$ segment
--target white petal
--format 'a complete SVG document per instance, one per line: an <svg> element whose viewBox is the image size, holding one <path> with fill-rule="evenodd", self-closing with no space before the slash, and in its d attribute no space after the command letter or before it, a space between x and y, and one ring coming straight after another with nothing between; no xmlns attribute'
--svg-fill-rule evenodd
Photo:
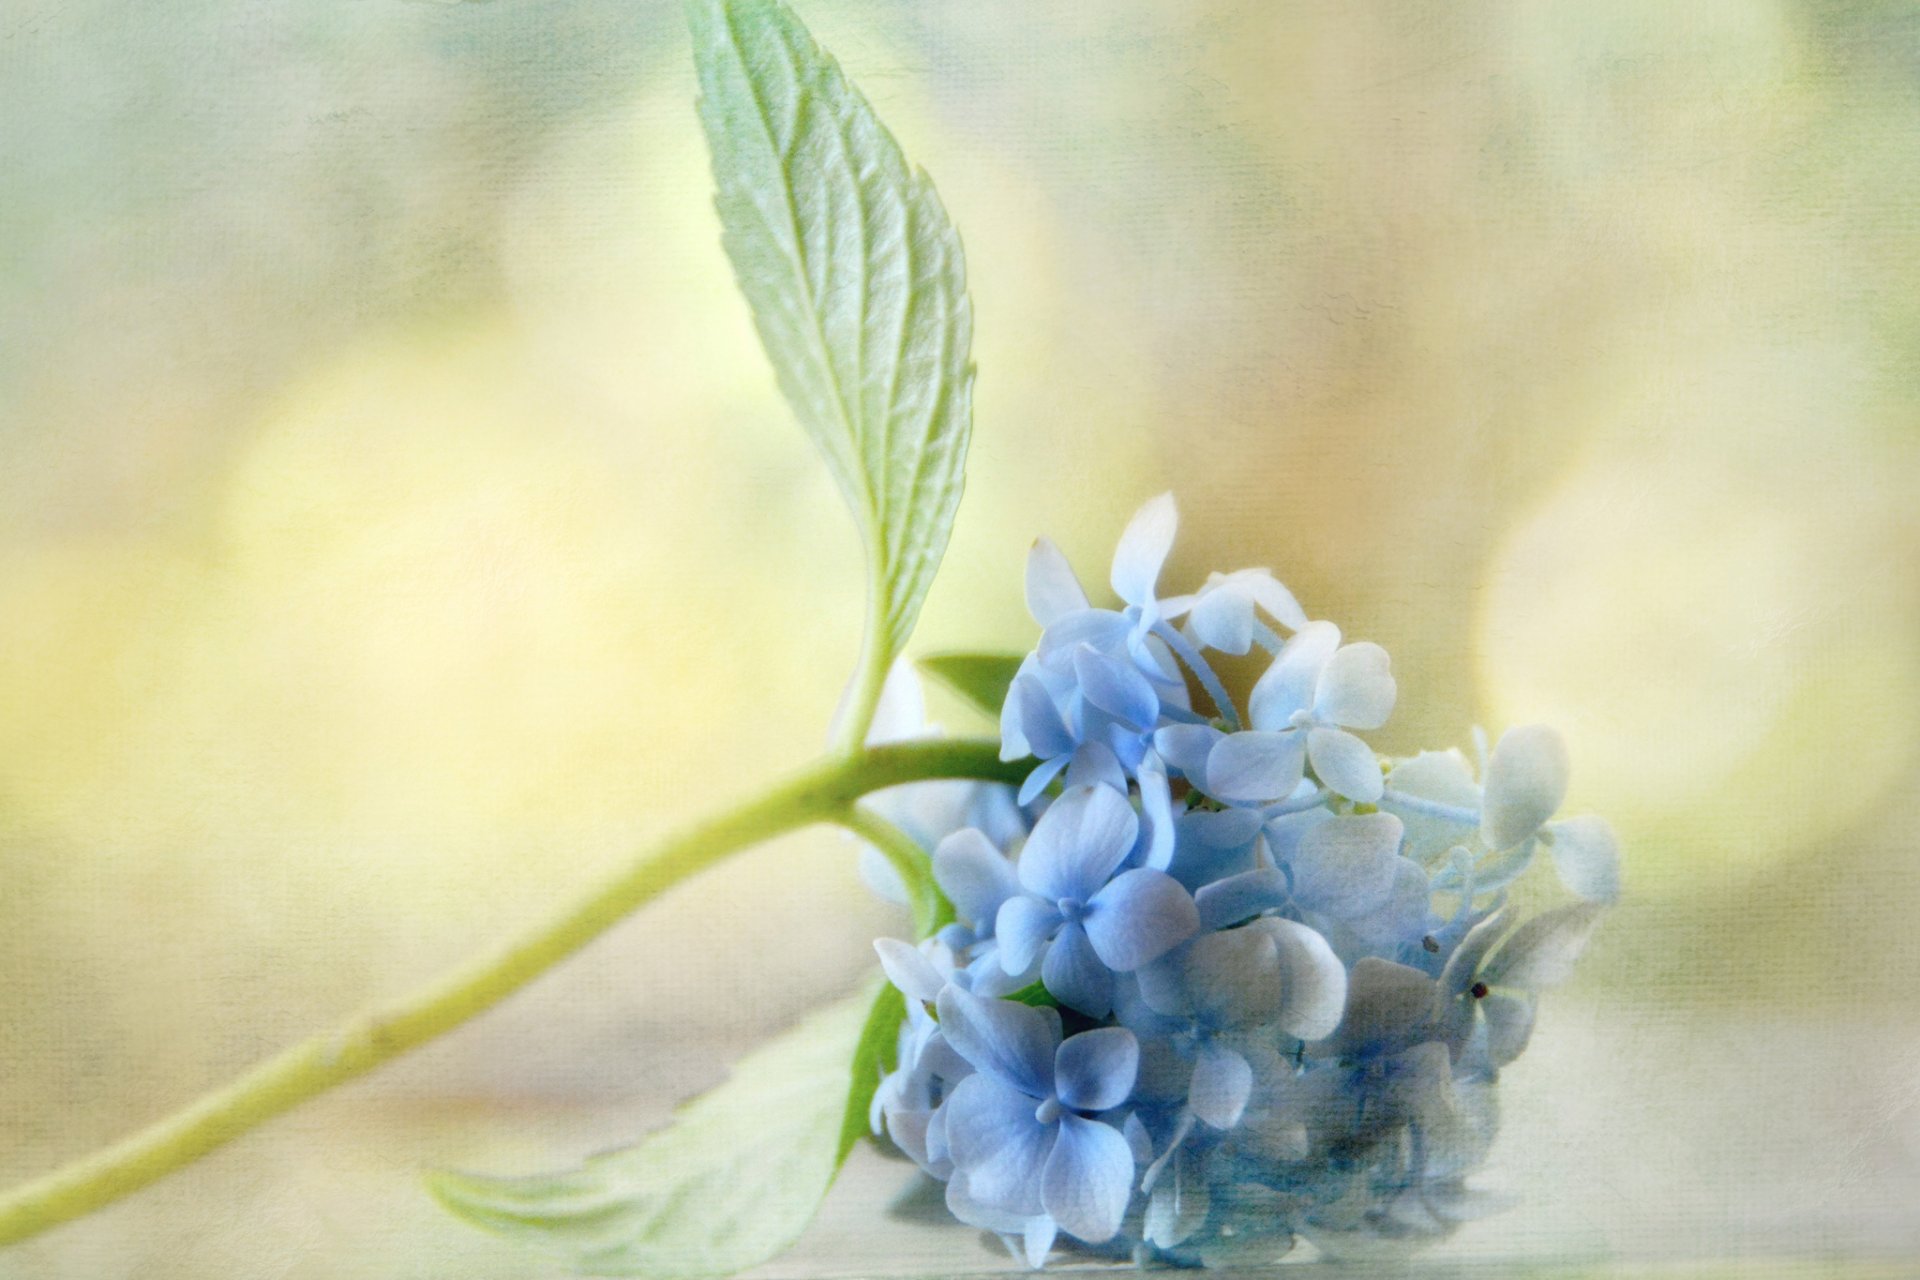
<svg viewBox="0 0 1920 1280"><path fill-rule="evenodd" d="M880 851L871 845L861 841L858 858L857 869L860 878L869 890L886 902L906 907L911 902L898 872Z"/></svg>
<svg viewBox="0 0 1920 1280"><path fill-rule="evenodd" d="M1221 1130L1231 1129L1238 1123L1245 1110L1252 1086L1252 1071L1246 1059L1238 1053L1216 1045L1204 1050L1195 1065L1189 1095L1189 1103L1195 1115L1211 1127Z"/></svg>
<svg viewBox="0 0 1920 1280"><path fill-rule="evenodd" d="M1377 757L1364 742L1342 729L1316 727L1307 734L1307 754L1316 776L1335 793L1363 803L1372 803L1380 799L1384 785Z"/></svg>
<svg viewBox="0 0 1920 1280"><path fill-rule="evenodd" d="M1605 909L1601 904L1583 903L1555 909L1529 920L1516 929L1480 972L1487 984L1536 991L1557 986L1572 976L1573 966L1585 948Z"/></svg>
<svg viewBox="0 0 1920 1280"><path fill-rule="evenodd" d="M1027 607L1034 620L1044 628L1063 615L1089 607L1089 601L1071 566L1055 544L1043 537L1033 543L1026 565L1025 592Z"/></svg>
<svg viewBox="0 0 1920 1280"><path fill-rule="evenodd" d="M875 940L873 944L888 980L909 999L922 1003L931 1003L937 1000L947 981L919 949L901 940L883 937Z"/></svg>
<svg viewBox="0 0 1920 1280"><path fill-rule="evenodd" d="M1288 728L1294 713L1311 707L1320 672L1340 644L1339 628L1330 622L1310 622L1285 643L1280 653L1255 685L1249 697L1249 715L1253 728L1277 730Z"/></svg>
<svg viewBox="0 0 1920 1280"><path fill-rule="evenodd" d="M1550 824L1547 829L1551 856L1562 881L1573 892L1588 900L1611 903L1617 900L1621 891L1620 851L1612 829L1604 820L1595 816L1584 815Z"/></svg>
<svg viewBox="0 0 1920 1280"><path fill-rule="evenodd" d="M1478 1002L1487 1027L1487 1045L1489 1057L1496 1066L1505 1066L1519 1057L1527 1045L1534 1023L1536 1000L1532 997L1522 998L1494 992Z"/></svg>
<svg viewBox="0 0 1920 1280"><path fill-rule="evenodd" d="M1307 1041L1320 1040L1332 1034L1342 1020L1348 997L1349 980L1347 971L1323 935L1303 924L1279 918L1265 918L1248 927L1266 932L1275 943L1282 988L1282 998L1275 1022L1285 1034Z"/></svg>
<svg viewBox="0 0 1920 1280"><path fill-rule="evenodd" d="M1204 590L1193 604L1188 625L1195 640L1204 647L1228 654L1243 655L1252 647L1254 614L1252 600L1229 587Z"/></svg>
<svg viewBox="0 0 1920 1280"><path fill-rule="evenodd" d="M1514 847L1533 834L1561 807L1568 786L1569 766L1565 745L1558 733L1545 725L1515 727L1502 735L1489 760L1485 782L1485 805L1482 818L1482 837L1490 850L1501 851Z"/></svg>
<svg viewBox="0 0 1920 1280"><path fill-rule="evenodd" d="M1343 646L1335 651L1322 670L1316 689L1313 708L1316 718L1324 722L1359 729L1375 729L1385 724L1394 706L1397 689L1387 652L1377 644L1363 642Z"/></svg>
<svg viewBox="0 0 1920 1280"><path fill-rule="evenodd" d="M1117 595L1129 604L1142 606L1153 599L1159 574L1172 547L1178 524L1177 508L1171 493L1164 493L1150 500L1133 516L1118 543L1112 565L1111 584Z"/></svg>
<svg viewBox="0 0 1920 1280"><path fill-rule="evenodd" d="M1175 1156L1168 1175L1158 1181L1149 1199L1143 1222L1143 1235L1147 1241L1161 1248L1170 1248L1183 1242L1206 1222L1210 1206L1209 1188L1205 1176L1188 1171L1189 1159L1184 1151Z"/></svg>

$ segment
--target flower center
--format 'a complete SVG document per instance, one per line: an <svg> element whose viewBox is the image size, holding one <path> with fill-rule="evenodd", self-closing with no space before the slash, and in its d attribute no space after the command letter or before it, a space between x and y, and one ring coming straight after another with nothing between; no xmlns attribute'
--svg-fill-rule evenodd
<svg viewBox="0 0 1920 1280"><path fill-rule="evenodd" d="M1311 709L1304 708L1293 712L1288 721L1288 728L1299 730L1310 729L1314 725Z"/></svg>
<svg viewBox="0 0 1920 1280"><path fill-rule="evenodd" d="M1057 1097L1049 1097L1036 1108L1034 1115L1037 1122L1043 1125L1050 1125L1059 1120L1062 1111L1062 1107Z"/></svg>
<svg viewBox="0 0 1920 1280"><path fill-rule="evenodd" d="M1074 924L1082 922L1089 913L1089 906L1083 901L1076 898L1060 898L1056 904L1056 909L1067 923Z"/></svg>

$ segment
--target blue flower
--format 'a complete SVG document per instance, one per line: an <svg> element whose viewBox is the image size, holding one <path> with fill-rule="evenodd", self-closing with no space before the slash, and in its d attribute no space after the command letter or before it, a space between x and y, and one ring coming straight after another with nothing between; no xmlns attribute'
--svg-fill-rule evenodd
<svg viewBox="0 0 1920 1280"><path fill-rule="evenodd" d="M1366 803L1379 800L1383 783L1375 755L1350 729L1376 729L1385 723L1392 710L1397 692L1386 651L1371 643L1340 645L1340 631L1330 622L1312 622L1295 634L1256 684L1249 698L1250 730L1230 734L1212 745L1203 766L1207 794L1232 803L1265 803L1290 795L1310 764L1317 779L1335 794Z"/></svg>
<svg viewBox="0 0 1920 1280"><path fill-rule="evenodd" d="M1139 819L1122 793L1108 786L1100 785L1069 790L1040 818L1019 857L1017 873L1022 893L1002 903L994 926L1002 964L1008 973L1023 972L1039 958L1045 988L1062 1004L1093 1017L1105 1016L1113 1005L1113 973L1130 971L1156 959L1197 931L1199 918L1192 898L1180 884L1162 871L1143 866L1114 875L1135 848Z"/></svg>
<svg viewBox="0 0 1920 1280"><path fill-rule="evenodd" d="M969 828L947 837L933 852L933 873L937 885L953 905L959 920L941 930L939 937L947 946L970 955L965 967L967 989L983 996L1008 995L1040 979L1037 964L1010 971L1003 965L994 929L1000 906L1022 891L1013 865L980 830Z"/></svg>
<svg viewBox="0 0 1920 1280"><path fill-rule="evenodd" d="M1248 653L1256 640L1276 653L1283 641L1258 618L1259 612L1295 633L1309 624L1307 616L1289 590L1265 568L1242 569L1229 574L1211 573L1199 592L1180 605L1168 604L1168 617L1184 611L1187 618L1184 630L1197 644L1236 656Z"/></svg>
<svg viewBox="0 0 1920 1280"><path fill-rule="evenodd" d="M1140 991L1144 1004L1173 1023L1156 1029L1172 1033L1176 1050L1193 1063L1186 1102L1195 1117L1217 1130L1237 1125L1254 1085L1254 1071L1239 1037L1274 1032L1301 1041L1321 1040L1341 1022L1347 995L1347 972L1324 938L1310 927L1288 920L1262 919L1244 927L1201 935L1163 960L1139 971Z"/></svg>
<svg viewBox="0 0 1920 1280"><path fill-rule="evenodd" d="M1131 1032L1117 1026L1095 1029L1064 1039L1058 1013L1009 1001L983 999L950 987L938 1001L939 1022L951 1046L976 1069L956 1088L947 1103L946 1140L955 1166L948 1201L964 1220L975 1207L1024 1221L1042 1216L1072 1236L1096 1245L1118 1233L1132 1192L1134 1154L1119 1129L1092 1117L1119 1107L1129 1098L1138 1069L1138 1044Z"/></svg>

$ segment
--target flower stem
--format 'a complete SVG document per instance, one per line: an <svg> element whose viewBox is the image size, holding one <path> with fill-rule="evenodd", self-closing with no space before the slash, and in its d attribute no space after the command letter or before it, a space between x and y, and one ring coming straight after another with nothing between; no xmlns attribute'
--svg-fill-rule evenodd
<svg viewBox="0 0 1920 1280"><path fill-rule="evenodd" d="M907 892L914 920L916 940L924 940L955 919L953 907L933 880L931 857L908 833L867 806L854 804L838 820L842 826L875 847L899 876Z"/></svg>
<svg viewBox="0 0 1920 1280"><path fill-rule="evenodd" d="M578 950L634 910L681 881L743 848L820 821L843 821L859 797L882 788L925 779L976 778L1016 784L1026 762L1002 763L996 741L930 740L884 746L827 758L729 811L673 835L543 923L407 998L365 1011L338 1027L302 1041L186 1107L115 1144L0 1196L0 1245L16 1242L120 1199L326 1090L357 1077L485 1012Z"/></svg>

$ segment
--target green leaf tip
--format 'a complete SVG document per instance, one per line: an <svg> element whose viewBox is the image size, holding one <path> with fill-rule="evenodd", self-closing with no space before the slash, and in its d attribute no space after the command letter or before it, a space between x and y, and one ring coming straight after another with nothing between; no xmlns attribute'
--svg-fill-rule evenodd
<svg viewBox="0 0 1920 1280"><path fill-rule="evenodd" d="M998 720L1009 688L1023 660L1023 655L1016 654L952 652L932 654L919 658L916 664L922 672L935 679L991 718Z"/></svg>
<svg viewBox="0 0 1920 1280"><path fill-rule="evenodd" d="M784 395L813 440L861 526L873 582L861 681L877 696L878 680L908 638L945 549L962 489L972 414L971 312L961 243L928 177L910 165L869 104L781 0L688 0L700 92L699 112L711 150L723 241Z"/></svg>
<svg viewBox="0 0 1920 1280"><path fill-rule="evenodd" d="M428 1188L455 1216L559 1258L579 1272L592 1275L644 1275L657 1280L699 1280L732 1274L770 1259L788 1247L808 1225L850 1148L851 1113L857 1105L861 1126L879 1075L865 1076L892 1053L898 1019L882 1033L887 991L903 1017L898 992L887 986L877 998L867 993L830 1005L741 1059L726 1082L681 1107L670 1124L632 1146L594 1156L575 1169L548 1175L504 1179L438 1170L428 1176Z"/></svg>

